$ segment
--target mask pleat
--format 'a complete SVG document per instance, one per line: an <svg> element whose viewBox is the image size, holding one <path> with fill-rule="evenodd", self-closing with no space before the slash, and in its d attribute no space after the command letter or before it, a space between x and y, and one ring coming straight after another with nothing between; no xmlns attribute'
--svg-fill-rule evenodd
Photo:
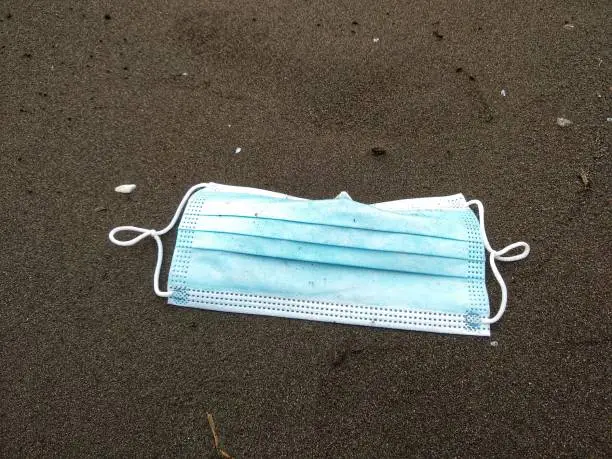
<svg viewBox="0 0 612 459"><path fill-rule="evenodd" d="M201 198L189 204L184 215L211 216L229 216L314 224L347 228L363 229L428 236L461 241L470 241L478 236L469 233L464 222L466 215L478 223L472 212L466 209L458 210L417 210L409 212L398 212L383 210L347 199L304 201L268 198L262 199L223 199L222 196L208 199Z"/></svg>
<svg viewBox="0 0 612 459"><path fill-rule="evenodd" d="M258 218L227 216L199 216L195 221L191 221L186 225L198 232L211 232L215 238L230 237L234 235L250 236L273 240L296 242L339 247L356 248L368 250L406 254L427 255L463 259L470 259L470 249L472 242L426 236L356 228L350 228Z"/></svg>

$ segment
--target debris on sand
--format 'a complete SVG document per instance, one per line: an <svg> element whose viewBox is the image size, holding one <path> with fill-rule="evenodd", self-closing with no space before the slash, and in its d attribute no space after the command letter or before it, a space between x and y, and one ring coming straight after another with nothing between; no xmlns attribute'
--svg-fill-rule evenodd
<svg viewBox="0 0 612 459"><path fill-rule="evenodd" d="M387 153L385 149L380 147L374 147L370 149L373 156L381 156L386 154Z"/></svg>
<svg viewBox="0 0 612 459"><path fill-rule="evenodd" d="M576 27L573 24L569 23L565 23L563 26L564 29L568 30L572 30Z"/></svg>
<svg viewBox="0 0 612 459"><path fill-rule="evenodd" d="M490 344L493 347L497 347L498 345L498 341L491 341Z"/></svg>
<svg viewBox="0 0 612 459"><path fill-rule="evenodd" d="M588 173L583 169L582 168L580 172L578 175L584 188L587 189L591 187L591 181L588 176Z"/></svg>
<svg viewBox="0 0 612 459"><path fill-rule="evenodd" d="M236 147L234 151L234 154L239 154L242 150L242 148L240 147Z"/></svg>
<svg viewBox="0 0 612 459"><path fill-rule="evenodd" d="M106 208L102 206L97 206L99 207L94 208L94 212L102 212L107 210Z"/></svg>
<svg viewBox="0 0 612 459"><path fill-rule="evenodd" d="M501 91L501 95L502 97L506 97L507 94L505 89L502 89Z"/></svg>
<svg viewBox="0 0 612 459"><path fill-rule="evenodd" d="M573 124L571 120L562 117L558 117L556 120L557 125L558 125L561 127L566 127L572 124Z"/></svg>
<svg viewBox="0 0 612 459"><path fill-rule="evenodd" d="M373 38L373 42L376 43L378 43L380 39L378 37L374 37L376 38Z"/></svg>
<svg viewBox="0 0 612 459"><path fill-rule="evenodd" d="M207 418L213 437L213 445L215 450L216 450L220 457L227 459L232 459L232 456L222 449L220 440L219 436L213 417L212 413L207 413Z"/></svg>
<svg viewBox="0 0 612 459"><path fill-rule="evenodd" d="M135 190L137 186L134 184L124 184L126 185L121 185L116 187L115 190L116 192L124 194L129 194L131 193Z"/></svg>

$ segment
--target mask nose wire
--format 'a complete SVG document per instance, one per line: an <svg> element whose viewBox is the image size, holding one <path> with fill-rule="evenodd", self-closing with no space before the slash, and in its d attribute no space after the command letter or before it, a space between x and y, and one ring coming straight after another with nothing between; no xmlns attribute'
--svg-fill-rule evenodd
<svg viewBox="0 0 612 459"><path fill-rule="evenodd" d="M501 299L498 311L492 318L483 318L481 323L490 324L497 322L503 315L506 309L507 303L507 288L503 278L500 273L495 262L500 261L506 262L517 261L526 258L530 252L530 246L525 242L521 241L513 243L500 250L494 250L489 243L486 233L484 221L484 207L481 201L477 200L472 200L467 202L467 206L476 205L478 209L481 236L485 247L489 253L489 260L491 269L501 289ZM523 248L523 252L510 256L504 256L509 252L518 248Z"/></svg>
<svg viewBox="0 0 612 459"><path fill-rule="evenodd" d="M113 229L109 232L109 238L111 242L119 246L132 246L144 239L151 236L155 241L157 245L157 259L154 273L153 282L155 294L161 297L170 297L173 291L162 291L159 287L159 280L163 256L163 245L160 237L168 232L174 227L180 216L188 200L194 192L207 186L207 183L202 183L193 186L188 190L182 199L171 221L166 227L159 231L152 229L143 228L134 226L120 226ZM135 232L140 234L128 240L120 240L116 238L117 234L124 231Z"/></svg>

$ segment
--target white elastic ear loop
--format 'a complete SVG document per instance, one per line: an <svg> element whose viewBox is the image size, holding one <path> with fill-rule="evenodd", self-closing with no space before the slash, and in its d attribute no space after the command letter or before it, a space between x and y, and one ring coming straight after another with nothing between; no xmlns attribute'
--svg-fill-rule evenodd
<svg viewBox="0 0 612 459"><path fill-rule="evenodd" d="M475 205L478 207L480 228L481 234L485 247L490 252L489 259L491 269L501 289L501 300L499 309L493 318L483 318L481 323L490 324L497 322L503 315L505 311L507 303L507 287L496 265L495 260L507 262L520 260L525 258L529 255L530 247L527 243L522 241L511 244L498 251L493 250L487 238L484 221L484 208L482 202L478 200L472 200L467 202L467 206ZM503 256L507 253L520 247L523 247L523 252L512 256Z"/></svg>
<svg viewBox="0 0 612 459"><path fill-rule="evenodd" d="M121 246L131 246L148 237L153 237L157 245L157 260L155 268L153 281L154 285L154 290L157 295L161 297L171 297L172 291L161 291L159 287L159 280L163 256L163 245L160 236L165 234L173 228L180 216L188 200L194 192L205 187L209 184L201 183L190 188L183 197L170 223L163 229L158 231L151 229L142 228L133 226L123 226L117 227L110 231L109 236L110 241L115 244ZM115 237L116 234L123 231L127 231L136 232L141 234L131 239L125 240L120 240Z"/></svg>

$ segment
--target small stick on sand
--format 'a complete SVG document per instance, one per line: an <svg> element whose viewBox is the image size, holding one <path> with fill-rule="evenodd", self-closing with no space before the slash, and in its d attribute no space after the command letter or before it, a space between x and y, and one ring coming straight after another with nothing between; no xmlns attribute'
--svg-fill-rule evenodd
<svg viewBox="0 0 612 459"><path fill-rule="evenodd" d="M220 443L218 432L215 424L213 416L211 413L207 413L207 418L213 437L214 448L218 453L222 457L226 459L233 459L231 455L230 455L225 451L221 448Z"/></svg>
<svg viewBox="0 0 612 459"><path fill-rule="evenodd" d="M219 446L219 439L215 424L213 417L213 415L209 413L207 413L207 418L210 428L212 432L214 443L214 447L216 450Z"/></svg>

